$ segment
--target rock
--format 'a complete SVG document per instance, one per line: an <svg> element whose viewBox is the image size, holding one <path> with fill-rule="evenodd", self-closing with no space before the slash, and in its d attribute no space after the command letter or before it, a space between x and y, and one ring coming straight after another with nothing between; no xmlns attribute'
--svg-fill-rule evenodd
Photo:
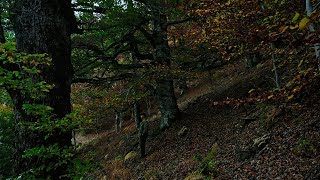
<svg viewBox="0 0 320 180"><path fill-rule="evenodd" d="M268 134L267 134L263 136L255 139L253 140L254 144L253 142L253 148L254 148L258 151L262 150L267 144L268 143L270 139L270 135Z"/></svg>
<svg viewBox="0 0 320 180"><path fill-rule="evenodd" d="M187 176L184 180L203 180L206 178L204 176L199 173L192 173L192 174Z"/></svg>
<svg viewBox="0 0 320 180"><path fill-rule="evenodd" d="M270 140L271 139L269 134L266 134L266 135L254 139L252 144L247 147L241 148L237 148L236 152L238 156L238 159L241 161L248 159L255 156L257 154L266 147Z"/></svg>
<svg viewBox="0 0 320 180"><path fill-rule="evenodd" d="M133 161L137 159L139 158L137 157L139 157L137 152L133 151L130 152L125 156L124 161L127 162Z"/></svg>
<svg viewBox="0 0 320 180"><path fill-rule="evenodd" d="M119 147L123 145L124 143L124 141L122 140L120 141L119 141L118 145Z"/></svg>
<svg viewBox="0 0 320 180"><path fill-rule="evenodd" d="M185 136L188 130L185 126L183 126L178 133L178 136Z"/></svg>
<svg viewBox="0 0 320 180"><path fill-rule="evenodd" d="M105 161L106 159L107 161L109 154L106 154L104 157Z"/></svg>
<svg viewBox="0 0 320 180"><path fill-rule="evenodd" d="M243 128L248 125L252 122L256 121L257 119L253 117L244 117L246 118L242 118L241 121L242 121L241 124L242 128Z"/></svg>

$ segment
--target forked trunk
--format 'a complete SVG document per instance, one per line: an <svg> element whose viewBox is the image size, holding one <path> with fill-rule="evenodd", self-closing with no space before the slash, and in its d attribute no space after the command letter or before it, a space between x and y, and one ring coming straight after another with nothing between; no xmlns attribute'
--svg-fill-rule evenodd
<svg viewBox="0 0 320 180"><path fill-rule="evenodd" d="M161 115L160 128L163 130L169 127L172 123L178 116L180 111L179 111L176 98L174 92L173 80L169 76L161 79L157 80L156 90L158 102L159 102ZM170 62L172 57L170 51L168 43L167 28L167 16L159 10L155 10L155 17L158 17L154 21L154 26L153 35L155 38L154 44L155 52L154 57L156 64L170 68Z"/></svg>

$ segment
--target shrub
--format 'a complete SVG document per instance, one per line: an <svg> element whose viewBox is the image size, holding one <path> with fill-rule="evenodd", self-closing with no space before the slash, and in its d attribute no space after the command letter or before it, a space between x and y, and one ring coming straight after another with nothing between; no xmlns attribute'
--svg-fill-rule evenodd
<svg viewBox="0 0 320 180"><path fill-rule="evenodd" d="M13 138L13 129L14 131L13 122L13 114L12 109L11 109L7 106L0 104L0 179L4 179L10 176L12 172L12 165L13 145L14 145Z"/></svg>

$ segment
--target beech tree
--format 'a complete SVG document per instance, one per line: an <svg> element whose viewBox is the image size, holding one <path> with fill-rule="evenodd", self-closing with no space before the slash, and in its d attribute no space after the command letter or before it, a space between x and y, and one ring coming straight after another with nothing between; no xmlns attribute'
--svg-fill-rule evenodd
<svg viewBox="0 0 320 180"><path fill-rule="evenodd" d="M82 26L85 34L74 37L75 56L80 57L76 63L82 62L75 79L74 82L85 82L92 83L137 78L142 75L137 75L139 70L146 72L149 69L157 69L158 72L151 72L144 73L145 83L154 82L147 86L151 87L155 93L160 108L161 116L161 121L160 125L161 129L165 129L169 127L174 120L178 118L179 112L175 95L173 83L174 78L170 75L171 65L174 60L169 43L168 28L173 25L185 22L193 19L179 12L178 6L183 2L160 0L153 1L135 0L128 0L121 3L117 1L100 1L88 3L76 2L74 5L74 10L79 12ZM131 57L124 63L117 60L118 56L127 53ZM84 54L89 55L87 59L77 54ZM93 75L88 77L88 69ZM89 62L82 61L90 58ZM95 69L94 73L91 69Z"/></svg>
<svg viewBox="0 0 320 180"><path fill-rule="evenodd" d="M23 158L25 150L31 148L39 146L47 146L56 144L60 147L66 147L71 146L71 141L72 135L71 130L63 131L60 129L55 129L50 137L46 138L46 134L32 131L21 124L25 122L37 122L36 117L28 115L24 111L23 104L40 104L50 106L55 119L61 119L71 112L70 95L73 72L71 61L71 47L70 36L76 29L76 21L71 6L71 0L17 0L13 3L11 19L14 25L14 30L16 38L16 47L18 51L30 54L47 54L51 60L52 65L40 67L41 75L33 78L47 83L53 85L53 88L42 98L35 100L30 97L24 95L22 91L18 89L7 89L14 103L15 123L15 142L14 165L14 174L18 175L23 172L27 171L36 164L45 162L39 162L35 159L29 159ZM66 173L66 164L63 164L58 167L49 170L48 174L43 174L44 177L50 177L56 180ZM51 161L59 161L53 159Z"/></svg>
<svg viewBox="0 0 320 180"><path fill-rule="evenodd" d="M146 34L147 37L149 37L152 45L154 54L153 55L153 60L157 64L170 68L172 58L168 42L168 36L167 32L168 24L168 18L166 13L165 6L171 5L165 1L157 1L149 2L146 1L144 4L151 9L153 20L152 18L153 23L152 34ZM173 80L165 78L166 79L161 78L157 80L156 89L156 93L160 107L161 116L160 127L162 129L168 128L171 124L173 120L177 118L179 114L179 110L177 104L176 98L174 94Z"/></svg>

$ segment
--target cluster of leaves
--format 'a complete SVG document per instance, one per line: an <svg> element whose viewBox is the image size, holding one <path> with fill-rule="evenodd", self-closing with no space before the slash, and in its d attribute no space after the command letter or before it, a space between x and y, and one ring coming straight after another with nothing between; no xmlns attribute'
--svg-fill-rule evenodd
<svg viewBox="0 0 320 180"><path fill-rule="evenodd" d="M61 119L57 119L53 113L53 108L42 104L37 103L41 99L45 98L47 94L54 87L40 79L42 73L50 64L50 58L45 54L28 54L16 52L15 43L0 44L0 86L9 91L19 91L21 95L29 100L22 105L22 109L25 117L30 117L33 121L28 120L22 121L18 124L14 124L13 117L13 111L10 107L8 101L10 102L8 94L0 96L6 97L1 102L9 105L1 105L0 111L1 115L0 124L0 137L1 150L6 152L1 152L1 156L6 155L7 160L1 157L1 161L6 160L0 165L9 165L0 170L10 169L12 163L11 154L13 146L12 135L13 137L13 126L15 125L35 133L44 135L44 141L52 138L57 129L61 132L69 132L81 123L77 114L72 113ZM89 167L87 163L83 163L79 161L74 161L75 155L74 147L62 147L56 144L45 145L28 148L24 153L23 159L37 159L38 163L30 167L30 171L21 174L21 178L27 178L46 177L47 173L62 166L69 165L70 176L83 176L89 171ZM11 174L3 174L8 177Z"/></svg>
<svg viewBox="0 0 320 180"><path fill-rule="evenodd" d="M94 129L98 130L102 128L108 128L112 127L114 122L115 112L124 112L130 111L133 103L147 97L149 94L148 90L143 91L142 89L143 87L136 84L136 82L119 81L121 82L111 83L107 85L94 86L86 84L77 84L73 85L72 100L74 109L81 117L85 123L84 123L78 128L83 129ZM136 90L139 89L139 91Z"/></svg>
<svg viewBox="0 0 320 180"><path fill-rule="evenodd" d="M252 89L248 92L249 96L245 98L227 98L221 101L215 101L211 102L211 106L217 107L227 105L238 107L248 104L261 103L275 103L277 104L281 102L288 103L297 103L295 102L301 103L303 98L306 94L310 95L310 90L314 89L315 84L317 84L319 80L319 74L317 68L309 68L304 70L298 71L296 73L284 87L279 90L272 90L266 91L263 89Z"/></svg>
<svg viewBox="0 0 320 180"><path fill-rule="evenodd" d="M45 96L44 92L48 92L53 86L41 81L35 81L36 77L41 73L41 67L50 65L50 58L45 54L33 54L17 53L15 47L15 43L11 43L0 44L0 87L3 87L7 89L19 90L22 94L27 95L33 99L39 99Z"/></svg>
<svg viewBox="0 0 320 180"><path fill-rule="evenodd" d="M75 157L74 147L68 147L62 148L57 144L53 144L45 147L44 145L37 147L31 148L26 150L23 158L36 158L40 161L39 166L35 167L24 173L19 176L21 177L31 179L37 179L41 175L49 179L46 172L51 172L61 167L68 167L67 174L60 178L73 179L80 179L87 175L94 170L94 166L92 164L89 160L83 160Z"/></svg>
<svg viewBox="0 0 320 180"><path fill-rule="evenodd" d="M303 14L304 10L299 1L280 1L276 0L272 1L257 1L259 0L245 1L232 0L224 1L216 1L198 0L192 8L187 10L188 13L196 14L199 17L198 22L192 25L190 33L183 35L187 38L194 40L193 45L207 43L213 48L218 50L227 60L237 58L247 53L261 51L265 50L269 43L285 37L288 39L289 37L292 44L293 39L297 40L296 25L300 23L298 22L293 23L295 28L291 28L292 31L285 33L280 27L284 24L290 23L293 18L296 21L294 17L296 13Z"/></svg>
<svg viewBox="0 0 320 180"><path fill-rule="evenodd" d="M49 144L35 147L27 149L24 153L23 158L30 159L37 159L38 163L34 166L29 169L31 170L26 172L21 176L30 178L42 176L47 176L48 172L52 172L52 171L62 167L68 167L68 174L66 174L64 178L72 178L76 177L80 178L84 176L93 170L93 166L90 165L90 162L79 160L81 159L76 159L75 152L76 154L75 147L71 146L63 146L56 144ZM44 134L44 139L47 140L53 137L55 132L58 130L61 132L69 132L76 128L83 125L82 118L78 117L80 116L74 112L60 119L55 118L52 112L52 108L48 106L36 104L24 104L23 108L25 112L28 116L35 117L37 118L36 122L26 122L19 124L25 127L34 132Z"/></svg>
<svg viewBox="0 0 320 180"><path fill-rule="evenodd" d="M233 104L238 105L248 103L264 101L290 101L295 99L311 84L318 79L317 67L312 49L305 50L306 45L317 43L318 32L310 33L308 28L311 23L316 23L319 16L319 10L315 8L309 18L305 12L305 2L297 0L274 0L268 1L252 0L248 1L230 0L221 1L209 0L197 0L179 7L187 14L192 14L198 17L195 21L177 26L170 30L170 34L191 48L196 49L200 46L209 49L214 49L226 60L236 60L250 58L249 54L258 54L263 61L273 60L274 64L272 71L278 74L281 87L278 91L271 90L266 92L250 91L251 97L244 99L228 99L222 102L213 102L213 106L221 104ZM269 78L275 80L276 78Z"/></svg>
<svg viewBox="0 0 320 180"><path fill-rule="evenodd" d="M4 90L0 90L0 179L5 179L3 178L8 177L11 175L12 171L11 169L12 165L13 145L14 145L12 140L14 136L13 131L14 133L14 129L13 122L14 122L13 115L13 109L10 107L9 102L8 95Z"/></svg>

